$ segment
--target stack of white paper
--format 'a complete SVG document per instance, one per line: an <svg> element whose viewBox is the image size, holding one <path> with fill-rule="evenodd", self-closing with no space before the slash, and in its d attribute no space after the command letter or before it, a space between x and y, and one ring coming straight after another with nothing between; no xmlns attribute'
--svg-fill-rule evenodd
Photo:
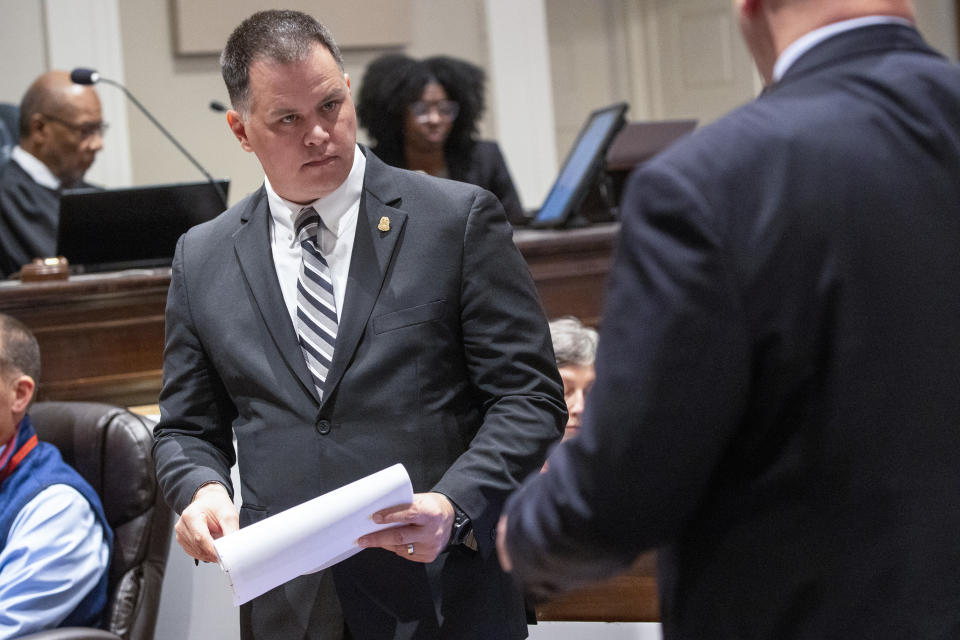
<svg viewBox="0 0 960 640"><path fill-rule="evenodd" d="M361 551L356 542L357 537L399 524L377 525L371 519L372 514L384 508L412 503L413 495L411 482L403 465L397 464L227 535L214 541L221 569L226 572L232 588L234 605L238 606L298 576L327 568Z"/></svg>

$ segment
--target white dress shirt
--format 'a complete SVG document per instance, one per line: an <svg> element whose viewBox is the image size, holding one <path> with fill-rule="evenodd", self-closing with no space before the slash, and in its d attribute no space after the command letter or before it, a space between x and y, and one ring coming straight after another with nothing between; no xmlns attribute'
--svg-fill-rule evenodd
<svg viewBox="0 0 960 640"><path fill-rule="evenodd" d="M323 221L320 230L319 250L329 265L333 284L338 322L342 312L364 179L366 160L360 149L356 146L352 168L346 180L332 193L311 203ZM292 323L296 327L297 285L301 260L301 247L294 234L294 222L298 213L306 206L290 202L277 195L266 177L265 184L270 212L271 248L280 288Z"/></svg>
<svg viewBox="0 0 960 640"><path fill-rule="evenodd" d="M11 153L11 160L16 161L33 180L42 186L57 191L60 187L60 181L43 162L17 145L13 149Z"/></svg>
<svg viewBox="0 0 960 640"><path fill-rule="evenodd" d="M798 58L818 44L831 37L850 30L863 27L882 24L899 24L912 27L914 25L908 20L894 16L867 16L837 22L814 30L802 36L788 46L781 54L776 61L773 72L773 82L778 82Z"/></svg>

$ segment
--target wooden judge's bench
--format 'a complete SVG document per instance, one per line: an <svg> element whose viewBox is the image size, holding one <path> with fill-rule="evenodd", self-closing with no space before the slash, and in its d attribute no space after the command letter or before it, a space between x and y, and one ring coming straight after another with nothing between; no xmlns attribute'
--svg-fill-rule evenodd
<svg viewBox="0 0 960 640"><path fill-rule="evenodd" d="M39 399L101 401L121 405L156 404L161 383L165 303L170 280L170 268L72 276L69 280L24 283L0 280L0 312L12 315L29 326L39 341L43 368L39 391ZM591 326L599 324L603 292L618 225L611 223L574 230L554 231L516 231L516 242L529 265L548 316L575 315Z"/></svg>
<svg viewBox="0 0 960 640"><path fill-rule="evenodd" d="M0 312L14 316L29 326L36 336L41 350L42 372L39 390L39 399L99 401L125 406L156 404L161 384L165 305L170 278L170 268L73 276L69 280L30 283L0 282ZM550 231L518 230L514 240L527 261L549 318L573 314L592 326L599 324L606 279L619 227L615 222L572 230ZM546 620L656 621L658 615L652 554L640 558L633 571L606 584L568 596L557 602L538 607L538 619Z"/></svg>

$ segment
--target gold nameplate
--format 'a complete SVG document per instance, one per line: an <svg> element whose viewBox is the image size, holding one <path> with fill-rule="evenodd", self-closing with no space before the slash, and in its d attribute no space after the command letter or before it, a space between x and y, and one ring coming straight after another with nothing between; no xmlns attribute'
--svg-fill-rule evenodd
<svg viewBox="0 0 960 640"><path fill-rule="evenodd" d="M385 232L390 230L390 219L385 216L380 218L379 223L377 227L379 231Z"/></svg>

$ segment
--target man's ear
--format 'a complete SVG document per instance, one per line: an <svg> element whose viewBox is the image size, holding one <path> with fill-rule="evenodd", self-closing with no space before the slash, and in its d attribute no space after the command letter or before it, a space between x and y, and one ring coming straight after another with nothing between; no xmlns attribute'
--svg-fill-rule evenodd
<svg viewBox="0 0 960 640"><path fill-rule="evenodd" d="M348 73L344 73L344 76L348 89L350 89L350 77Z"/></svg>
<svg viewBox="0 0 960 640"><path fill-rule="evenodd" d="M242 148L248 152L254 152L249 142L244 123L240 114L235 110L229 109L226 114L228 124L231 130L240 143Z"/></svg>
<svg viewBox="0 0 960 640"><path fill-rule="evenodd" d="M28 128L29 132L29 138L40 139L46 136L47 124L40 113L35 113L30 116Z"/></svg>
<svg viewBox="0 0 960 640"><path fill-rule="evenodd" d="M25 375L20 375L14 382L15 397L11 408L14 414L25 413L27 408L32 400L36 385L32 377Z"/></svg>

